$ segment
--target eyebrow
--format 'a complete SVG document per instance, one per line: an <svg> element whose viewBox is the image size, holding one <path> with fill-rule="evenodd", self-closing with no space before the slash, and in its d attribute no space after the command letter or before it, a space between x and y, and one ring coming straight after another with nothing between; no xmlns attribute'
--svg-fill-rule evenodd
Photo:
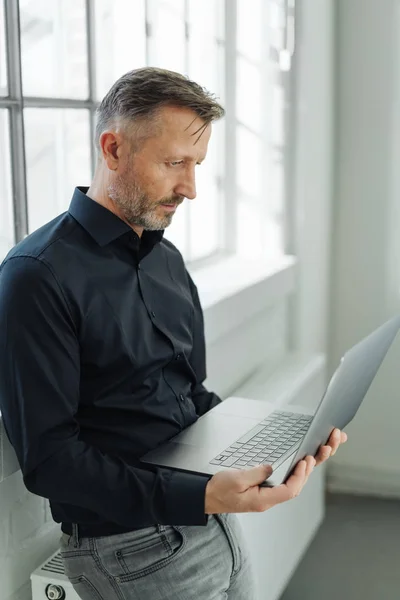
<svg viewBox="0 0 400 600"><path fill-rule="evenodd" d="M177 157L176 160L182 160L191 161L196 160L192 157L188 156L182 156L178 159ZM202 163L205 159L205 157L203 157L196 161L198 163ZM177 155L178 157L178 154Z"/></svg>

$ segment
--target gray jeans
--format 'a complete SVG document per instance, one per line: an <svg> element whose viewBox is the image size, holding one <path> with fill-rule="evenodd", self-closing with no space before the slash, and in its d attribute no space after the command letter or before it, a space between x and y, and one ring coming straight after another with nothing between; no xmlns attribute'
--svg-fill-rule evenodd
<svg viewBox="0 0 400 600"><path fill-rule="evenodd" d="M255 600L254 580L249 558L239 522L236 516L231 514L209 516L208 526L154 526L123 534L92 538L79 538L76 526L72 536L63 533L60 542L66 574L80 597L84 600Z"/></svg>

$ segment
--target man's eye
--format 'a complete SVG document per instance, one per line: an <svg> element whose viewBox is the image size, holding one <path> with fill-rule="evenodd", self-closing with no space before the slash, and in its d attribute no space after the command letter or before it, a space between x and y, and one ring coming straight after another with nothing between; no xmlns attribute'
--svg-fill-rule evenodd
<svg viewBox="0 0 400 600"><path fill-rule="evenodd" d="M184 163L183 162L182 160L179 161L175 161L168 163L172 166L177 166Z"/></svg>

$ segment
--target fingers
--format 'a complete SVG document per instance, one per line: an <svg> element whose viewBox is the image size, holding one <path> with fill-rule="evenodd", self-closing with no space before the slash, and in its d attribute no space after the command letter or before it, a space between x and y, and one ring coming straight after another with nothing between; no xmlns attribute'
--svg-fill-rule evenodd
<svg viewBox="0 0 400 600"><path fill-rule="evenodd" d="M262 464L256 467L249 469L244 470L239 472L238 476L240 480L241 491L244 491L251 487L258 485L262 483L272 474L273 470L271 466Z"/></svg>
<svg viewBox="0 0 400 600"><path fill-rule="evenodd" d="M341 444L346 442L348 438L347 433L343 432L337 428L335 428L332 432L329 438L327 445L331 447L332 449L330 456L334 456L338 449Z"/></svg>
<svg viewBox="0 0 400 600"><path fill-rule="evenodd" d="M333 443L329 443L330 446L331 444L332 449L331 456L334 456L338 449L341 444L346 442L348 438L347 434L336 428L332 433L330 439L333 438Z"/></svg>
<svg viewBox="0 0 400 600"><path fill-rule="evenodd" d="M286 483L272 488L261 488L260 491L261 505L266 507L261 510L266 510L270 506L282 503L298 496L306 483L316 463L315 458L308 456L303 460L299 461L293 473Z"/></svg>
<svg viewBox="0 0 400 600"><path fill-rule="evenodd" d="M316 464L319 465L326 461L331 455L332 453L332 447L328 445L324 446L320 446L318 453L315 458L316 458Z"/></svg>

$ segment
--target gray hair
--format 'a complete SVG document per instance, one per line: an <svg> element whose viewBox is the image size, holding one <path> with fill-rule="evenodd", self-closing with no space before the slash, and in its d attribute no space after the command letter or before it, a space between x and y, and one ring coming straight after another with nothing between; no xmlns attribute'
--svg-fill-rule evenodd
<svg viewBox="0 0 400 600"><path fill-rule="evenodd" d="M164 106L182 106L193 110L204 122L196 133L201 131L200 135L210 123L223 117L225 113L224 109L217 101L215 96L198 84L179 73L155 67L144 67L129 72L120 77L113 85L101 102L96 112L97 116L97 122L95 136L96 150L100 150L99 140L102 133L110 127L118 123L124 125L130 133L133 125L135 133L146 137L150 134L148 125L156 125L156 119L159 109Z"/></svg>

